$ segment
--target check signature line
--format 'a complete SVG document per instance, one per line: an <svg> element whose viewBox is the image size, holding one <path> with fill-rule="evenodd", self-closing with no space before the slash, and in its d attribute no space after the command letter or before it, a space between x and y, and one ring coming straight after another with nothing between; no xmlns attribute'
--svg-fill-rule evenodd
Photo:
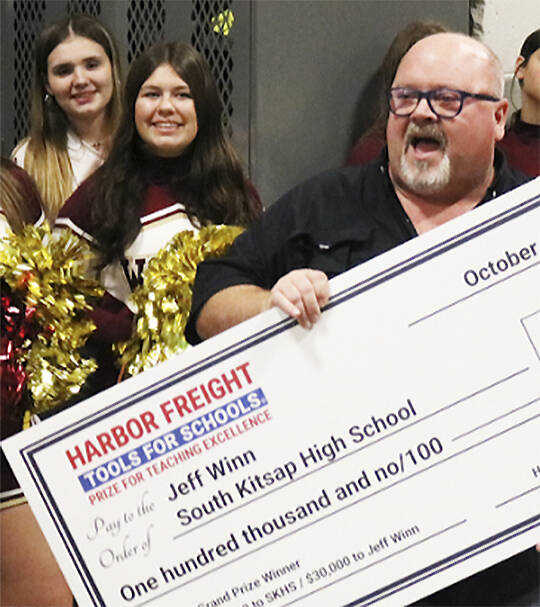
<svg viewBox="0 0 540 607"><path fill-rule="evenodd" d="M498 508L508 504L529 494L540 489L540 485L537 485L537 486L527 490L521 493L511 497L500 503L495 505L495 508Z"/></svg>
<svg viewBox="0 0 540 607"><path fill-rule="evenodd" d="M540 260L534 263L513 273L486 286L470 294L456 300L430 313L411 322L408 326L409 328L442 312L447 310L452 307L484 292L518 275L531 269L540 264Z"/></svg>
<svg viewBox="0 0 540 607"><path fill-rule="evenodd" d="M498 380L440 408L414 421L376 439L324 464L297 477L293 480L265 492L243 503L189 529L173 536L172 539L176 540L200 529L253 503L306 478L324 469L358 453L411 427L419 423L481 394L506 382L528 371L528 366Z"/></svg>
<svg viewBox="0 0 540 607"><path fill-rule="evenodd" d="M500 420L539 401L540 401L540 397L538 397L505 413L492 419L461 434L460 434L450 440L454 441L458 440L474 432Z"/></svg>
<svg viewBox="0 0 540 607"><path fill-rule="evenodd" d="M290 602L283 605L283 607L287 607L314 594L316 594L325 589L348 578L358 574L368 569L415 547L427 541L439 536L460 526L466 523L468 519L463 519L438 531L407 546L372 562L341 577L337 578L333 581L297 598Z"/></svg>
<svg viewBox="0 0 540 607"><path fill-rule="evenodd" d="M535 516L498 534L477 543L446 558L385 587L375 591L342 607L352 607L360 605L366 607L402 590L457 565L493 548L517 537L539 526L539 516Z"/></svg>
<svg viewBox="0 0 540 607"><path fill-rule="evenodd" d="M502 384L528 371L528 366L496 381L473 392L434 411L414 421L376 439L324 464L319 467L309 471L293 480L259 495L202 523L172 537L174 541L200 529L253 503L306 478L320 471L329 466L337 463L397 434L421 422L447 410Z"/></svg>

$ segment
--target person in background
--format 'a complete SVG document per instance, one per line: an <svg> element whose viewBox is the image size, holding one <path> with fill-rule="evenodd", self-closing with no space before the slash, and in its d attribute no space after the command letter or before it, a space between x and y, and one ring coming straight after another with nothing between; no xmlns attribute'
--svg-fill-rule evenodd
<svg viewBox="0 0 540 607"><path fill-rule="evenodd" d="M37 38L34 57L34 71L31 98L31 124L29 136L20 142L11 154L18 165L24 168L36 182L44 204L47 219L52 224L61 206L71 194L107 157L121 115L121 73L118 52L114 40L103 24L90 15L76 15L46 27Z"/></svg>
<svg viewBox="0 0 540 607"><path fill-rule="evenodd" d="M375 76L377 87L377 96L373 121L370 127L358 140L350 151L345 164L350 165L359 165L366 164L377 158L385 144L385 133L389 110L387 96L400 61L411 46L423 38L433 34L448 31L443 25L432 21L415 21L410 23L395 36Z"/></svg>
<svg viewBox="0 0 540 607"><path fill-rule="evenodd" d="M0 176L0 239L10 231L20 233L26 224L40 225L44 220L41 198L37 187L30 176L16 164L5 157L1 157Z"/></svg>
<svg viewBox="0 0 540 607"><path fill-rule="evenodd" d="M95 349L94 355L100 364L91 391L101 390L115 381L117 372L112 360L111 344L130 338L133 314L126 304L132 291L142 282L142 273L148 261L178 233L184 230L196 230L208 224L234 224L248 227L263 209L256 191L245 178L239 158L226 137L221 119L221 105L215 81L207 63L194 48L179 42L157 44L147 50L131 65L125 87L125 113L108 158L102 167L75 192L60 211L55 229L67 228L90 241L97 251L99 261L97 268L107 293L91 315L98 328L89 341Z"/></svg>
<svg viewBox="0 0 540 607"><path fill-rule="evenodd" d="M72 596L52 553L36 521L2 450L0 451L0 605L15 607L72 607ZM27 224L39 225L45 221L39 193L34 182L24 170L2 156L0 176L0 251L2 247L2 238L12 233L20 233ZM22 408L10 401L10 377L6 377L3 365L0 377L0 386L2 393L0 400L0 439L4 440L22 429ZM0 336L2 357L9 349L5 342L9 341L2 312L2 331ZM2 311L10 290L4 291L5 286L2 280Z"/></svg>
<svg viewBox="0 0 540 607"><path fill-rule="evenodd" d="M0 184L0 252L2 248L2 238L13 233L21 233L25 225L30 224L38 225L44 221L44 216L41 205L41 200L35 184L25 171L7 158L1 157ZM0 451L0 460L1 468L0 483L1 489L0 496L2 505L8 502L17 504L23 497L23 493L14 477L2 451ZM2 389L2 398L0 398L0 436L2 440L22 429L22 417L14 414L14 408L9 405ZM3 325L0 337L2 355L5 351L4 344L7 333L6 329ZM2 374L0 378L0 387L6 387L6 377ZM4 289L5 285L2 280L2 291L5 296Z"/></svg>
<svg viewBox="0 0 540 607"><path fill-rule="evenodd" d="M504 138L497 146L504 151L510 166L515 167L531 177L540 176L540 28L530 34L525 40L515 64L515 68L511 91L513 91L514 81L518 80L521 91L521 109L516 111L512 116Z"/></svg>

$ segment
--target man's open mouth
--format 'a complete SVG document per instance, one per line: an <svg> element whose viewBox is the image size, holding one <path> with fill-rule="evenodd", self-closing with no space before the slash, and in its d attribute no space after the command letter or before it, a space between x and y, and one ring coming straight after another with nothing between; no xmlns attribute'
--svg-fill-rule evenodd
<svg viewBox="0 0 540 607"><path fill-rule="evenodd" d="M438 138L422 136L415 136L409 139L409 144L413 146L415 150L424 151L422 152L434 151L443 147L445 142Z"/></svg>

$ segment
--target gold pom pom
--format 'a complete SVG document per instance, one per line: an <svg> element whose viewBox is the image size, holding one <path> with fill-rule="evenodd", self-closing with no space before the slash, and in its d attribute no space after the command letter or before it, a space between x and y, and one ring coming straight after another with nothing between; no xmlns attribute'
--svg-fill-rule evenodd
<svg viewBox="0 0 540 607"><path fill-rule="evenodd" d="M238 226L212 225L204 227L198 232L187 230L180 232L149 261L143 273L143 284L134 291L130 299L138 309L131 339L116 345L115 349L121 355L123 364L128 374L134 375L170 358L188 346L184 336L184 332L191 305L192 288L198 264L203 260L225 254L234 240L244 229Z"/></svg>
<svg viewBox="0 0 540 607"><path fill-rule="evenodd" d="M86 313L92 308L86 299L101 296L104 292L97 282L87 279L86 275L92 256L89 245L71 232L64 230L59 234L52 235L48 226L36 227L28 225L21 234L10 234L0 241L0 276L27 306L35 309L35 317L39 330L32 339L27 339L21 348L20 356L28 375L28 385L33 401L33 413L45 412L66 401L74 394L78 392L88 376L96 367L96 361L81 359L78 351L84 345L95 326Z"/></svg>

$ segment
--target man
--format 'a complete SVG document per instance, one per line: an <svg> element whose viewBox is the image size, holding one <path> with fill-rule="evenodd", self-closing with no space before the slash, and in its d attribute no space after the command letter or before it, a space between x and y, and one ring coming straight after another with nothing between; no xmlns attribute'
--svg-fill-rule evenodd
<svg viewBox="0 0 540 607"><path fill-rule="evenodd" d="M481 43L461 34L441 33L420 40L404 56L396 73L390 96L390 113L387 126L387 151L376 164L324 173L295 188L272 206L259 223L238 238L228 256L203 263L199 267L190 319L186 331L189 342L197 343L275 305L297 320L302 327L312 328L329 298L328 279L366 260L437 226L527 181L526 177L507 168L504 158L494 147L503 136L509 103L503 98L503 72L498 58ZM538 599L538 561L532 549L431 596L420 604L429 605L535 604Z"/></svg>
<svg viewBox="0 0 540 607"><path fill-rule="evenodd" d="M390 97L390 112L387 127L388 161L384 155L377 164L324 173L295 188L272 206L256 226L238 238L228 257L202 264L198 273L187 337L193 344L276 305L308 329L316 322L329 296L328 279L419 234L439 225L526 181L526 177L507 169L503 156L495 152L495 143L503 137L508 103L503 97L503 75L499 60L482 43L461 34L439 33L420 40L405 54L396 73Z"/></svg>
<svg viewBox="0 0 540 607"><path fill-rule="evenodd" d="M499 60L487 47L471 38L457 33L440 33L423 39L411 47L400 63L389 95L390 111L387 127L387 155L368 167L343 169L318 176L292 190L271 207L256 226L238 238L228 257L207 261L199 267L190 319L185 333L193 344L274 306L297 319L301 327L312 328L329 298L328 279L368 259L454 218L527 181L525 176L509 169L494 144L503 137L509 102L502 98L504 78ZM497 604L538 604L538 562L533 551L528 551L430 597L421 604L476 605Z"/></svg>

